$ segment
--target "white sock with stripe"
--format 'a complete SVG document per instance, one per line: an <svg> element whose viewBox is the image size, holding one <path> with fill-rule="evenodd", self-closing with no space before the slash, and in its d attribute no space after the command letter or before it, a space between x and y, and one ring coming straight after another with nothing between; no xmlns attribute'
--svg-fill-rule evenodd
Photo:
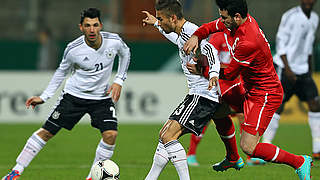
<svg viewBox="0 0 320 180"><path fill-rule="evenodd" d="M110 145L106 143L101 139L100 142L97 147L96 151L96 155L92 165L93 166L97 161L102 160L110 159L112 156L114 151L115 145ZM87 177L88 178L92 177L91 176L91 172L90 171Z"/></svg>
<svg viewBox="0 0 320 180"><path fill-rule="evenodd" d="M308 119L312 135L313 149L313 153L319 153L320 151L320 112L308 112Z"/></svg>
<svg viewBox="0 0 320 180"><path fill-rule="evenodd" d="M274 139L276 133L279 126L280 115L276 113L275 112L266 130L263 135L262 142L265 143L269 143L271 144L273 139Z"/></svg>
<svg viewBox="0 0 320 180"><path fill-rule="evenodd" d="M158 178L160 174L167 164L169 160L169 156L162 142L159 141L157 148L154 155L153 162L152 166L145 180L154 180L158 179Z"/></svg>
<svg viewBox="0 0 320 180"><path fill-rule="evenodd" d="M28 139L26 144L23 149L19 155L16 160L17 164L14 166L12 170L17 170L21 175L24 170L30 163L33 159L44 146L45 146L46 142L42 139L35 133L33 133L31 137Z"/></svg>
<svg viewBox="0 0 320 180"><path fill-rule="evenodd" d="M189 172L188 167L186 153L183 147L178 140L174 140L165 144L164 146L168 152L169 158L175 167L178 173L180 180L190 180Z"/></svg>

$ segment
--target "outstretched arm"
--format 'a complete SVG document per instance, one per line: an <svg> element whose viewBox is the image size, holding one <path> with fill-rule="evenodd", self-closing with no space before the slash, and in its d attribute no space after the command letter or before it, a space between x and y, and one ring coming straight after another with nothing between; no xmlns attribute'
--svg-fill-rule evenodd
<svg viewBox="0 0 320 180"><path fill-rule="evenodd" d="M159 25L157 18L152 15L147 11L142 11L146 16L147 17L142 20L143 26L151 25L156 27L159 31L162 34L169 40L173 43L176 44L177 44L178 34L174 33L175 32L168 33L168 34L163 31L163 30Z"/></svg>

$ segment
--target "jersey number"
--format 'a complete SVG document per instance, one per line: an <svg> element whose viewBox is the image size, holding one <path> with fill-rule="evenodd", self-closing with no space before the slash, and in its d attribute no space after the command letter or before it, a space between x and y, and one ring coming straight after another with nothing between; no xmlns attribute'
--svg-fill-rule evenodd
<svg viewBox="0 0 320 180"><path fill-rule="evenodd" d="M116 111L114 107L112 105L110 108L110 111L112 111L112 117L115 118L116 118L116 112L114 111Z"/></svg>
<svg viewBox="0 0 320 180"><path fill-rule="evenodd" d="M101 63L97 64L95 64L96 70L96 71L103 70L103 64Z"/></svg>

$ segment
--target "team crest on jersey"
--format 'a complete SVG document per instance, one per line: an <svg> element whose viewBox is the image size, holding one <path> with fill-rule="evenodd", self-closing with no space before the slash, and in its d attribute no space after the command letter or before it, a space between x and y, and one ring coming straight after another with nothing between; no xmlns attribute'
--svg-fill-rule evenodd
<svg viewBox="0 0 320 180"><path fill-rule="evenodd" d="M57 111L55 111L52 115L53 120L54 119L58 119L60 115L61 114Z"/></svg>
<svg viewBox="0 0 320 180"><path fill-rule="evenodd" d="M106 50L105 53L108 59L109 58L113 58L115 56L112 50L110 49L108 50Z"/></svg>

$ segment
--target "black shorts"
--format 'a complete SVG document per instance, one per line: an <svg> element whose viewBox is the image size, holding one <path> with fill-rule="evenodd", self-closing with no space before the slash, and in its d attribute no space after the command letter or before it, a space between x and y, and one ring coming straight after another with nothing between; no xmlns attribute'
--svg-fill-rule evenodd
<svg viewBox="0 0 320 180"><path fill-rule="evenodd" d="M114 103L112 102L111 98L99 100L94 100L84 99L73 96L69 94L63 94L59 99L56 105L47 120L43 126L43 128L49 131L50 133L55 134L62 128L70 130L75 126L86 113L90 114L91 120L91 125L96 128L103 132L107 130L117 130L117 120L116 116Z"/></svg>
<svg viewBox="0 0 320 180"><path fill-rule="evenodd" d="M169 119L171 120L175 120L177 121L189 131L197 135L197 136L201 134L203 128L207 125L208 121L212 118L215 112L220 105L219 103L210 100L206 98L202 97L198 95L187 95L184 100L174 111L170 116Z"/></svg>
<svg viewBox="0 0 320 180"><path fill-rule="evenodd" d="M309 101L317 97L318 96L318 92L317 87L313 79L312 78L310 73L308 73L300 75L296 75L297 79L295 83L290 82L285 75L284 70L284 69L279 67L275 64L275 68L281 81L281 83L283 87L284 92L284 96L283 103L287 102L294 94L301 100L299 101Z"/></svg>

